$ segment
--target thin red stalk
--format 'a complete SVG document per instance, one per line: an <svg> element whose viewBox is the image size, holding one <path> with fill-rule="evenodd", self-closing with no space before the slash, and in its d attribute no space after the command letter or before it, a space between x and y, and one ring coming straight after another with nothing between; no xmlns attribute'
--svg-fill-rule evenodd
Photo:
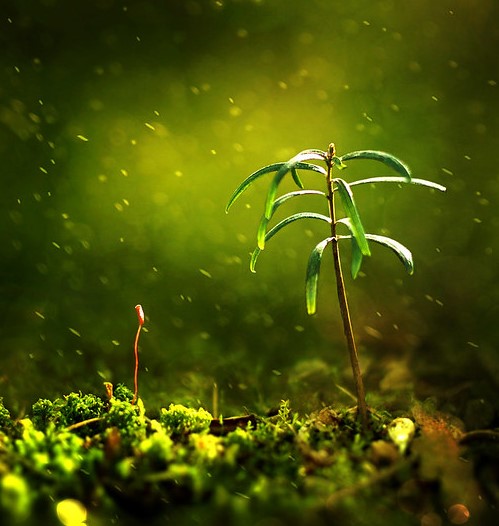
<svg viewBox="0 0 499 526"><path fill-rule="evenodd" d="M136 305L135 309L137 313L139 324L135 339L134 346L135 361L134 380L134 395L131 403L133 406L136 402L138 397L138 377L139 363L138 344L141 330L144 323L144 313L141 305Z"/></svg>

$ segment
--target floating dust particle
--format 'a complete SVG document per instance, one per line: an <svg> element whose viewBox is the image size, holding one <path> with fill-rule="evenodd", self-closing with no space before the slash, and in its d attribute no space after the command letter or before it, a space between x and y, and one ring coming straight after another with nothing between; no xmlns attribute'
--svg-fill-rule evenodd
<svg viewBox="0 0 499 526"><path fill-rule="evenodd" d="M202 275L206 277L211 279L212 277L212 276L207 270L200 268L199 271Z"/></svg>
<svg viewBox="0 0 499 526"><path fill-rule="evenodd" d="M282 374L282 372L278 370L274 369L273 368L272 373L276 376L281 376Z"/></svg>
<svg viewBox="0 0 499 526"><path fill-rule="evenodd" d="M279 81L278 84L279 88L283 89L284 90L288 89L288 85L287 83L283 81Z"/></svg>
<svg viewBox="0 0 499 526"><path fill-rule="evenodd" d="M305 328L304 327L300 325L296 325L294 328L295 331L298 332L304 332L305 330Z"/></svg>
<svg viewBox="0 0 499 526"><path fill-rule="evenodd" d="M156 131L155 127L151 124L148 121L147 123L146 121L145 126L148 128L153 131Z"/></svg>
<svg viewBox="0 0 499 526"><path fill-rule="evenodd" d="M473 348L479 348L479 345L471 341L467 341L466 344Z"/></svg>
<svg viewBox="0 0 499 526"><path fill-rule="evenodd" d="M114 207L117 211L122 212L124 211L124 208L122 204L117 202L117 203L114 204Z"/></svg>
<svg viewBox="0 0 499 526"><path fill-rule="evenodd" d="M78 337L81 337L81 334L75 329L71 327L68 327L68 330L73 334Z"/></svg>
<svg viewBox="0 0 499 526"><path fill-rule="evenodd" d="M474 223L479 224L483 223L482 222L482 220L478 218L473 218Z"/></svg>
<svg viewBox="0 0 499 526"><path fill-rule="evenodd" d="M45 168L40 166L39 169L42 173L47 174L48 174L48 172Z"/></svg>
<svg viewBox="0 0 499 526"><path fill-rule="evenodd" d="M216 155L217 153L215 149L211 149L210 152L212 155Z"/></svg>
<svg viewBox="0 0 499 526"><path fill-rule="evenodd" d="M127 170L125 169L120 169L120 173L124 176L127 177L129 174Z"/></svg>
<svg viewBox="0 0 499 526"><path fill-rule="evenodd" d="M55 248L60 249L61 249L61 247L57 242L53 241L52 240L52 244Z"/></svg>
<svg viewBox="0 0 499 526"><path fill-rule="evenodd" d="M433 101L437 102L439 100L438 97L434 96L431 97Z"/></svg>
<svg viewBox="0 0 499 526"><path fill-rule="evenodd" d="M121 343L117 340L112 340L111 342L113 346L119 346L120 344Z"/></svg>
<svg viewBox="0 0 499 526"><path fill-rule="evenodd" d="M181 177L183 176L183 172L179 170L176 170L174 173L176 177Z"/></svg>
<svg viewBox="0 0 499 526"><path fill-rule="evenodd" d="M384 338L383 337L382 333L378 330L370 326L366 326L368 325L364 326L364 331L370 336L378 340L382 340Z"/></svg>
<svg viewBox="0 0 499 526"><path fill-rule="evenodd" d="M76 136L78 137L77 138L84 142L88 142L89 140L88 138L80 134Z"/></svg>
<svg viewBox="0 0 499 526"><path fill-rule="evenodd" d="M155 114L158 118L160 115L160 114L158 110L154 110L153 114L154 112L154 116Z"/></svg>
<svg viewBox="0 0 499 526"><path fill-rule="evenodd" d="M446 168L442 168L442 170L445 174L453 176L455 174L450 170Z"/></svg>
<svg viewBox="0 0 499 526"><path fill-rule="evenodd" d="M35 315L42 319L43 320L45 320L45 316L40 312L38 311L34 311Z"/></svg>

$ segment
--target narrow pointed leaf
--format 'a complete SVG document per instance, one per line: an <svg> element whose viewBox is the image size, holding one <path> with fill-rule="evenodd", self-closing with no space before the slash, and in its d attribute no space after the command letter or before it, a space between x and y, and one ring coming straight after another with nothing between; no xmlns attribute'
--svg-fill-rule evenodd
<svg viewBox="0 0 499 526"><path fill-rule="evenodd" d="M250 264L250 271L253 273L257 272L255 268L258 257L261 252L261 249L257 247L256 247L252 253L251 255Z"/></svg>
<svg viewBox="0 0 499 526"><path fill-rule="evenodd" d="M278 163L274 163L261 168L251 174L244 180L240 184L233 193L229 200L225 210L227 214L232 205L239 196L257 179L263 175L272 172L278 171L285 163L283 161Z"/></svg>
<svg viewBox="0 0 499 526"><path fill-rule="evenodd" d="M354 181L349 183L350 186L354 186L364 184L389 183L397 183L410 184L428 187L442 192L446 192L446 187L434 182L423 179L413 178L409 180L407 178L398 176L387 176L383 177L373 177Z"/></svg>
<svg viewBox="0 0 499 526"><path fill-rule="evenodd" d="M370 234L366 234L366 237L370 240L389 248L396 254L404 265L408 273L412 275L414 272L414 265L411 251L406 247L399 242L391 238L385 236Z"/></svg>
<svg viewBox="0 0 499 526"><path fill-rule="evenodd" d="M295 167L293 167L292 169L291 167L291 172L293 179L295 183L300 189L304 189L304 186L301 180Z"/></svg>
<svg viewBox="0 0 499 526"><path fill-rule="evenodd" d="M322 257L325 247L334 239L330 237L323 240L319 243L316 246L312 251L309 258L306 275L306 302L308 315L313 315L316 311L318 281Z"/></svg>
<svg viewBox="0 0 499 526"><path fill-rule="evenodd" d="M338 236L339 239L347 237L351 239L351 248L352 252L351 257L351 274L353 279L357 279L356 278L361 267L363 259L363 255L358 243L353 233L352 226L352 222L350 217L338 219L337 223L343 224L347 227L350 232L350 236ZM369 238L368 234L366 234L366 238Z"/></svg>
<svg viewBox="0 0 499 526"><path fill-rule="evenodd" d="M249 175L236 189L231 196L225 210L227 214L232 205L243 192L257 179L263 175L273 172L277 172L287 164L286 162L278 162L280 163L275 163L265 166ZM325 169L320 166L311 163L301 162L296 162L293 166L294 169L307 170L318 172L325 176L326 172ZM320 150L313 151L310 155L314 155L314 159L319 160L323 158L319 154ZM293 177L298 187L304 188L297 174ZM281 178L291 169L291 167L287 167Z"/></svg>
<svg viewBox="0 0 499 526"><path fill-rule="evenodd" d="M384 236L372 234L366 234L366 238L377 243L389 248L394 252L404 265L408 273L412 275L414 272L414 265L411 251L399 242L391 238ZM351 235L342 235L337 237L340 239L350 239L352 242L352 249L356 243L355 238ZM352 266L352 276L353 274L353 264Z"/></svg>
<svg viewBox="0 0 499 526"><path fill-rule="evenodd" d="M318 172L326 176L327 174L325 169L312 163L304 162L305 161L315 160L324 161L325 159L325 153L318 150L307 150L299 153L281 166L274 177L269 188L265 208L265 214L268 219L270 218L272 208L277 192L278 187L287 172L294 168L297 169L310 170Z"/></svg>
<svg viewBox="0 0 499 526"><path fill-rule="evenodd" d="M380 151L370 150L364 150L360 151L356 151L348 153L340 157L340 161L344 161L358 159L365 159L378 161L387 165L401 175L409 179L411 178L411 173L409 167L402 161L396 157L388 153Z"/></svg>
<svg viewBox="0 0 499 526"><path fill-rule="evenodd" d="M333 156L332 159L333 165L337 167L338 169L342 170L348 167L347 166L342 162L341 158L337 157L338 156Z"/></svg>
<svg viewBox="0 0 499 526"><path fill-rule="evenodd" d="M370 251L363 226L360 217L359 213L354 201L352 192L349 185L343 180L335 177L334 181L336 184L345 212L350 219L350 227L352 234L356 239L362 254L368 256L370 255Z"/></svg>
<svg viewBox="0 0 499 526"><path fill-rule="evenodd" d="M319 195L325 197L326 195L324 192L316 190L300 190L285 194L275 200L272 209L271 218L275 212L277 208L290 199L301 196L306 195ZM268 224L270 219L263 215L260 221L257 236L257 243L259 248L263 251L265 244L265 237Z"/></svg>
<svg viewBox="0 0 499 526"><path fill-rule="evenodd" d="M264 221L267 221L265 227L268 222L264 216L262 219L258 234L258 246L253 253L250 264L250 268L254 273L254 267L260 251L264 249L265 243L286 226L289 224L301 219L318 219L330 223L331 221L329 217L324 215L312 212L299 212L301 213L294 214L282 220L266 233L263 239L260 238L262 229L261 227Z"/></svg>
<svg viewBox="0 0 499 526"><path fill-rule="evenodd" d="M320 214L312 212L300 212L287 217L274 226L271 230L268 231L265 237L265 241L268 241L270 239L283 228L289 224L298 220L303 219L316 219L331 223L331 219L327 216Z"/></svg>
<svg viewBox="0 0 499 526"><path fill-rule="evenodd" d="M259 224L259 225L257 233L257 245L261 251L262 250L263 250L265 246L265 239L267 231L267 227L269 222L269 219L268 219L263 215Z"/></svg>
<svg viewBox="0 0 499 526"><path fill-rule="evenodd" d="M352 236L351 241L351 248L352 252L351 257L351 274L353 279L356 279L361 267L363 260L363 255L355 237Z"/></svg>

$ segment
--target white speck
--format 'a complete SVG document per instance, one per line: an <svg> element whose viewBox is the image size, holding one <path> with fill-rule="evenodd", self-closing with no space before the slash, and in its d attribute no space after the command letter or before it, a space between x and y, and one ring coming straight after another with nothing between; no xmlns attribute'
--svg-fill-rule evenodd
<svg viewBox="0 0 499 526"><path fill-rule="evenodd" d="M69 327L68 330L73 334L78 337L81 337L81 335L76 329Z"/></svg>
<svg viewBox="0 0 499 526"><path fill-rule="evenodd" d="M88 138L82 135L77 135L77 138L84 142L88 142L89 140Z"/></svg>

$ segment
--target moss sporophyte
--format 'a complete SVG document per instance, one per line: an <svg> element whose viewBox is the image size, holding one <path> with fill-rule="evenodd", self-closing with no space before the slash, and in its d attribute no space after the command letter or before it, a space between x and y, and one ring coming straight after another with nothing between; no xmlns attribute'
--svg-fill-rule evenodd
<svg viewBox="0 0 499 526"><path fill-rule="evenodd" d="M268 190L263 214L257 232L257 246L251 255L250 268L254 273L257 259L269 240L286 226L298 220L309 219L321 221L328 225L328 236L319 242L313 249L309 257L305 281L307 310L310 315L316 313L319 271L323 254L327 246L331 246L338 299L356 392L358 413L362 427L366 429L368 425L368 410L365 398L365 393L348 303L340 253L340 244L347 239L350 243L352 253L351 262L351 275L355 279L359 273L364 256L371 256L369 242L375 242L388 248L396 254L410 275L415 271L411 251L396 240L382 235L366 233L354 197L353 187L361 185L381 183L409 184L423 186L443 192L447 189L439 184L427 180L414 178L406 164L389 153L371 150L354 151L337 157L334 144L332 142L326 151L314 149L304 150L285 162L274 163L263 167L249 175L234 191L226 207L226 213L238 197L256 180L268 173L274 174ZM360 159L371 160L382 163L394 173L391 175L366 178L350 182L338 177L333 177L333 167L342 170L346 168L345 161L354 161ZM328 214L305 211L288 216L269 229L269 224L276 210L287 201L305 195L315 195L326 200ZM299 174L302 170L323 176L325 185L325 191L305 189ZM299 190L276 197L279 185L289 172ZM336 197L338 195L346 217L337 218Z"/></svg>

